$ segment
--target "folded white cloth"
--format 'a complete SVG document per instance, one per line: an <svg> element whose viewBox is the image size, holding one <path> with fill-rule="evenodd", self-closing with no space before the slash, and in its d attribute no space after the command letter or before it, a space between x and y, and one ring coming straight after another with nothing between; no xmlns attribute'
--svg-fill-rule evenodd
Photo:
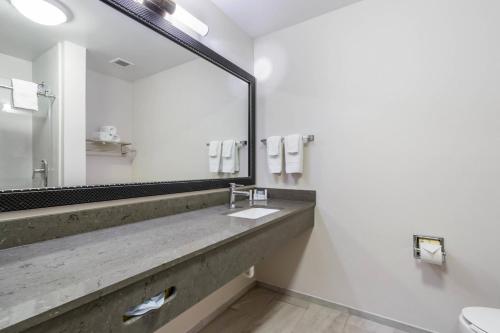
<svg viewBox="0 0 500 333"><path fill-rule="evenodd" d="M164 303L165 301L165 294L166 293L162 292L146 300L142 303L136 306L130 308L126 311L125 316L128 317L140 316L144 314L153 310L159 309Z"/></svg>
<svg viewBox="0 0 500 333"><path fill-rule="evenodd" d="M285 137L284 142L285 140L285 167L286 173L290 174L295 173L303 173L303 146L304 144L302 139L302 135L295 134L291 135Z"/></svg>
<svg viewBox="0 0 500 333"><path fill-rule="evenodd" d="M286 144L286 149L288 153L299 153L299 149L300 144L302 141L302 136L298 134L293 134L295 135L290 135L286 137L285 136Z"/></svg>
<svg viewBox="0 0 500 333"><path fill-rule="evenodd" d="M239 145L235 142L237 141L232 139L223 141L222 148L222 172L227 173L234 173L239 172L240 168L239 161Z"/></svg>
<svg viewBox="0 0 500 333"><path fill-rule="evenodd" d="M283 145L281 136L272 136L267 138L266 142L267 146L267 152L268 168L270 173L277 174L282 174L283 156Z"/></svg>
<svg viewBox="0 0 500 333"><path fill-rule="evenodd" d="M12 79L13 95L13 104L15 108L19 108L31 110L38 111L38 95L37 97L38 89L38 84L32 82L16 79Z"/></svg>
<svg viewBox="0 0 500 333"><path fill-rule="evenodd" d="M227 158L233 157L232 156L234 150L234 147L236 144L235 140L231 139L229 140L227 140L223 141L222 150L222 157Z"/></svg>
<svg viewBox="0 0 500 333"><path fill-rule="evenodd" d="M282 141L282 137L280 136L271 136L266 139L267 149L268 156L275 156L279 155L280 152L279 147L280 149L280 144Z"/></svg>
<svg viewBox="0 0 500 333"><path fill-rule="evenodd" d="M220 172L221 168L221 146L222 142L220 141L211 141L209 145L209 171L213 173L217 173Z"/></svg>
<svg viewBox="0 0 500 333"><path fill-rule="evenodd" d="M214 141L210 141L209 146L209 156L211 157L215 157L220 154L220 152L221 142L216 140Z"/></svg>
<svg viewBox="0 0 500 333"><path fill-rule="evenodd" d="M112 136L117 134L117 128L115 126L107 125L105 126L101 126L99 130L100 132L104 133L108 133Z"/></svg>
<svg viewBox="0 0 500 333"><path fill-rule="evenodd" d="M111 134L98 131L93 134L94 139L101 141L113 141L113 135L111 135Z"/></svg>

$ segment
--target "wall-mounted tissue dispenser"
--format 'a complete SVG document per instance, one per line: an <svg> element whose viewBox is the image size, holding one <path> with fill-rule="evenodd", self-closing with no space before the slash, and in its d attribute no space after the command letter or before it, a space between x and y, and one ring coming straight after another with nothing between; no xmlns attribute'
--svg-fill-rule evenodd
<svg viewBox="0 0 500 333"><path fill-rule="evenodd" d="M423 262L429 263L437 265L444 265L446 257L446 253L444 245L444 238L440 237L417 235L413 235L413 250L414 258L422 261Z"/></svg>

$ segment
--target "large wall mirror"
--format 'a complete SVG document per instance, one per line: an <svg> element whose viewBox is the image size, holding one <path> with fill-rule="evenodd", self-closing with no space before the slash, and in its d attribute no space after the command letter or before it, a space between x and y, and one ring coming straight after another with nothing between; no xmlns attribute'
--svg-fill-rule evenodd
<svg viewBox="0 0 500 333"><path fill-rule="evenodd" d="M23 16L12 1L1 0L0 5L0 143L0 211L16 210L223 187L230 182L254 184L254 114L255 80L251 75L206 47L195 39L175 28L159 14L147 8L138 0L59 0L69 16L69 22L55 26L40 25Z"/></svg>

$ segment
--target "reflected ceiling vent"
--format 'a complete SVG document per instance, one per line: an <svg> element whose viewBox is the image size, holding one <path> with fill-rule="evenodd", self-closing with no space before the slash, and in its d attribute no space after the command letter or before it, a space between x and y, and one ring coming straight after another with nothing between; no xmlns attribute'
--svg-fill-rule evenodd
<svg viewBox="0 0 500 333"><path fill-rule="evenodd" d="M134 66L134 63L131 62L127 60L120 58L116 58L112 60L109 62L117 65L121 67L125 67Z"/></svg>

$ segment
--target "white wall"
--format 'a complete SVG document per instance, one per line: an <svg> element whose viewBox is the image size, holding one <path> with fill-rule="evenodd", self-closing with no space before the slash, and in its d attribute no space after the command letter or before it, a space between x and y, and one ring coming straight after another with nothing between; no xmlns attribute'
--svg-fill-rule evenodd
<svg viewBox="0 0 500 333"><path fill-rule="evenodd" d="M258 152L258 185L295 187L317 190L316 225L311 235L304 236L259 267L259 279L274 284L443 333L457 332L457 318L462 307L474 305L500 307L500 267L498 263L500 224L500 177L500 93L500 3L495 0L423 0L419 1L367 0L258 39L255 44L255 62L268 61L273 68L269 78L258 83L258 137L299 132L316 135L317 140L306 148L305 174L300 178L274 177L267 173L263 146ZM447 267L441 268L416 263L412 256L412 234L417 232L445 237L448 256ZM256 74L263 74L261 67L256 69Z"/></svg>
<svg viewBox="0 0 500 333"><path fill-rule="evenodd" d="M112 125L117 127L121 140L127 142L132 142L133 110L133 87L132 83L99 73L88 70L87 77L86 136L90 139L100 126L108 125ZM133 181L132 176L132 161L129 157L113 156L115 154L87 154L86 162L87 184L129 183Z"/></svg>
<svg viewBox="0 0 500 333"><path fill-rule="evenodd" d="M207 148L206 143L212 140L222 140L227 139L248 140L248 84L202 59L198 59L134 82L133 143L138 152L133 164L133 175L134 181L146 182L151 181L201 179L244 176L248 176L248 147L242 147L240 154L240 174L218 174L209 172Z"/></svg>
<svg viewBox="0 0 500 333"><path fill-rule="evenodd" d="M61 99L60 70L61 46L57 43L56 45L37 57L33 62L33 82L41 83L45 82L45 89L50 90L52 94L56 94L56 100L44 97L39 97L39 111L33 114L33 163L34 167L39 168L41 159L47 160L49 169L48 180L48 186L60 186L62 177L60 167L61 167L60 136L60 123L61 119L60 112ZM38 174L34 182L35 187L44 186L41 180L42 176Z"/></svg>
<svg viewBox="0 0 500 333"><path fill-rule="evenodd" d="M187 0L177 0L177 3L181 5L192 14L204 22L209 26L209 32L207 36L201 37L191 33L192 36L210 48L249 72L253 72L253 40L245 33L230 19L211 1Z"/></svg>
<svg viewBox="0 0 500 333"><path fill-rule="evenodd" d="M30 188L32 184L31 175L33 166L32 161L32 112L20 110L16 110L16 113L1 112L3 104L12 104L12 91L6 89L0 88L0 189ZM11 78L15 78L32 81L32 63L28 61L0 53L0 84L11 86Z"/></svg>
<svg viewBox="0 0 500 333"><path fill-rule="evenodd" d="M85 143L86 99L85 95L86 83L86 49L76 44L65 41L60 43L61 51L61 62L60 66L61 84L62 89L58 95L61 96L63 114L62 117L62 131L63 135L62 144L62 167L63 173L62 178L64 186L78 186L85 185L86 181L86 148Z"/></svg>

